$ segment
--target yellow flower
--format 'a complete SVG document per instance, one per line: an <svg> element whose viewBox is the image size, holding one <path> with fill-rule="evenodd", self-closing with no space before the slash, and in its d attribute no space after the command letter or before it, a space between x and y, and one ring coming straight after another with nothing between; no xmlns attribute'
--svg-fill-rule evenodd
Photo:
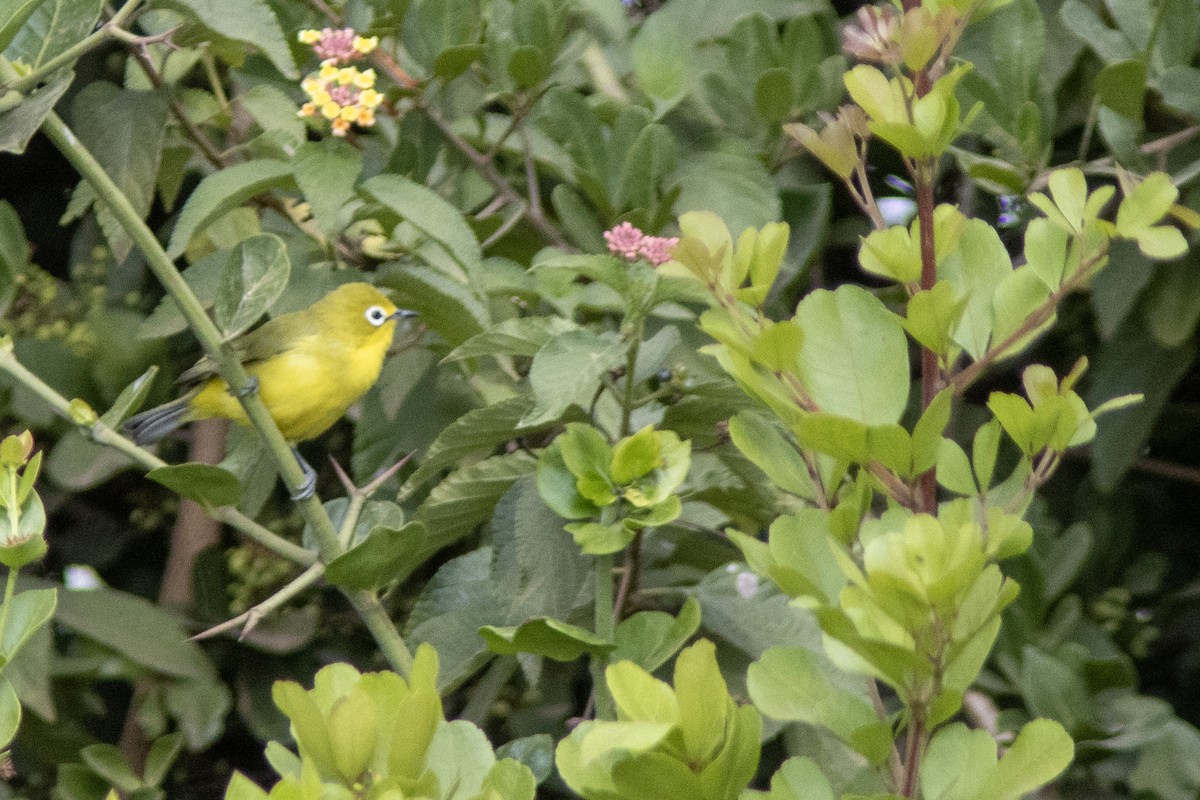
<svg viewBox="0 0 1200 800"><path fill-rule="evenodd" d="M355 50L360 53L365 55L373 50L377 47L379 40L377 36L373 36L369 38L365 38L361 36L355 36L352 45Z"/></svg>
<svg viewBox="0 0 1200 800"><path fill-rule="evenodd" d="M321 114L326 118L332 120L337 119L341 112L341 107L337 102L330 101L322 105L321 110Z"/></svg>
<svg viewBox="0 0 1200 800"><path fill-rule="evenodd" d="M327 60L322 62L320 70L318 74L321 79L327 80L332 78L337 75L339 71L333 60Z"/></svg>
<svg viewBox="0 0 1200 800"><path fill-rule="evenodd" d="M374 111L370 109L362 109L359 117L357 121L357 124L363 127L372 127L375 123L375 118Z"/></svg>
<svg viewBox="0 0 1200 800"><path fill-rule="evenodd" d="M384 96L379 92L370 88L362 90L358 97L358 104L363 107L373 109L382 103Z"/></svg>
<svg viewBox="0 0 1200 800"><path fill-rule="evenodd" d="M313 116L316 112L317 108L316 104L311 102L303 104L296 116L304 117Z"/></svg>
<svg viewBox="0 0 1200 800"><path fill-rule="evenodd" d="M374 86L376 78L376 72L372 69L367 69L366 71L360 72L355 76L353 82L356 87L362 89L368 89Z"/></svg>
<svg viewBox="0 0 1200 800"><path fill-rule="evenodd" d="M350 123L338 118L332 125L332 132L334 136L344 137L350 126Z"/></svg>
<svg viewBox="0 0 1200 800"><path fill-rule="evenodd" d="M357 106L347 106L342 108L340 113L339 118L348 122L354 122L359 118L361 111Z"/></svg>
<svg viewBox="0 0 1200 800"><path fill-rule="evenodd" d="M338 70L336 74L336 80L339 85L348 85L354 82L355 78L359 74L357 68L353 67L345 67Z"/></svg>
<svg viewBox="0 0 1200 800"><path fill-rule="evenodd" d="M324 87L319 87L318 89L310 94L311 99L314 104L318 106L322 106L332 101L329 94Z"/></svg>
<svg viewBox="0 0 1200 800"><path fill-rule="evenodd" d="M311 45L320 40L321 36L321 31L313 29L309 29L307 30L302 30L298 32L298 41L304 44Z"/></svg>

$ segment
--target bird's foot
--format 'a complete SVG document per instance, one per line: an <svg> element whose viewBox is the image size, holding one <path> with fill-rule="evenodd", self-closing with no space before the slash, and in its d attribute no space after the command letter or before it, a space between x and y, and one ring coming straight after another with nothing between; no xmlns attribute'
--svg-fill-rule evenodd
<svg viewBox="0 0 1200 800"><path fill-rule="evenodd" d="M296 502L302 501L314 496L317 477L315 471L312 467L300 453L296 447L292 447L292 451L304 475L304 479L300 486L290 495L291 499Z"/></svg>
<svg viewBox="0 0 1200 800"><path fill-rule="evenodd" d="M236 397L241 398L248 397L258 392L259 386L259 380L254 376L248 376L248 382L239 390L229 392Z"/></svg>

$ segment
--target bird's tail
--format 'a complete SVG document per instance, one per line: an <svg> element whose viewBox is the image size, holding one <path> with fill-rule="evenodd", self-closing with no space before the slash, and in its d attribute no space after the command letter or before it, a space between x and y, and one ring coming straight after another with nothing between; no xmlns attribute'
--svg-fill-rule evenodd
<svg viewBox="0 0 1200 800"><path fill-rule="evenodd" d="M155 442L178 428L188 420L187 415L189 410L190 394L178 399L137 414L127 420L122 426L122 430L133 439L136 444L142 446Z"/></svg>

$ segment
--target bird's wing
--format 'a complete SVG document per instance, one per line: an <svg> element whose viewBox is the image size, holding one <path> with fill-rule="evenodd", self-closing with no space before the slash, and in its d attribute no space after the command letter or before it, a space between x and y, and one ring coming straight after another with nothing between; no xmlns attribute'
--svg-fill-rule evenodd
<svg viewBox="0 0 1200 800"><path fill-rule="evenodd" d="M230 344L238 360L246 367L270 358L290 348L300 338L310 333L315 321L297 312L292 312L272 319L255 329L234 339ZM178 376L177 383L188 385L199 383L217 374L216 363L210 356L206 355Z"/></svg>

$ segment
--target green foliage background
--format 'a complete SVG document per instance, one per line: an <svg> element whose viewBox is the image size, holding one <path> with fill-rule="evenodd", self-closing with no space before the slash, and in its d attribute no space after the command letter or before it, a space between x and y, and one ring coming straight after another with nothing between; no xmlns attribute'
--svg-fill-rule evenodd
<svg viewBox="0 0 1200 800"><path fill-rule="evenodd" d="M604 231L625 220L652 234L675 235L680 214L711 210L734 232L783 220L792 231L781 273L764 306L781 319L811 290L857 282L892 304L902 296L858 268L856 251L871 227L843 190L781 127L834 111L843 100L840 18L853 10L817 0L679 0L628 7L610 0L350 0L335 7L282 0L158 0L144 4L132 29L60 64L110 11L94 0L0 3L3 56L32 68L58 65L23 103L0 110L0 303L17 358L62 395L104 412L152 365L160 370L143 401L170 399L173 378L197 357L196 343L117 220L35 131L53 106L158 234L203 303L259 315L301 309L338 284L366 273L422 317L401 333L379 383L335 430L303 449L320 468L322 498L344 494L323 456L329 452L360 485L410 451L417 456L367 504L352 541L375 542L339 579L388 586L383 602L411 645L436 645L447 715L475 721L546 780L552 747L587 703L591 566L536 489L535 456L565 425L590 417L670 430L693 445L681 514L643 540L640 582L628 601L676 649L697 632L711 639L733 696L746 699L746 667L772 646L818 647L817 624L745 567L725 528L761 532L793 503L732 445L724 422L751 402L707 355L683 288L649 320L627 376L620 324L639 288L572 255L605 252ZM1081 391L1090 408L1118 394L1145 393L1143 404L1102 418L1094 442L1071 452L1028 515L1036 533L1032 550L1004 567L1022 586L979 683L977 717L1009 731L1031 716L1057 719L1078 743L1076 763L1057 784L1061 794L1193 798L1200 787L1198 569L1196 326L1200 323L1200 250L1157 264L1125 241L1087 291L1070 295L1030 354L1000 364L969 392L951 431L967 445L991 390L1015 391L1030 361L1067 373L1080 354L1092 362ZM320 666L341 659L365 670L385 667L347 602L324 584L300 593L241 638L187 639L269 597L301 569L226 533L186 562L190 602L160 602L179 497L53 415L26 387L4 383L4 426L33 429L46 455L41 484L51 547L39 581L98 576L103 588L61 592L54 620L6 671L25 708L10 796L88 798L114 784L181 797L218 795L233 768L265 778L261 741L287 738L287 721L270 701L274 680L309 682ZM1195 0L1015 0L969 28L954 55L975 65L956 88L963 109L984 105L944 162L937 197L997 226L1014 253L1051 167L1076 163L1094 186L1116 183L1116 163L1135 173L1168 172L1184 206L1200 211L1200 3ZM323 122L299 119L299 78L317 66L294 32L334 24L322 11L397 45L387 107L374 128L334 140ZM238 487L161 474L167 488L200 482L211 505L228 503L297 543L312 544L253 435L232 430L224 462ZM855 773L839 742L813 725L768 721L764 780L788 754L821 754L846 768L840 790L854 791ZM901 215L913 209L893 153L875 143L870 184ZM241 308L222 272L233 258L268 285L261 308ZM631 411L603 389L629 378L648 401ZM129 777L108 744L141 761L156 739L145 774ZM161 449L171 463L197 459L180 440ZM425 526L419 545L399 544L413 520ZM538 796L569 796L556 775ZM336 523L349 501L327 503Z"/></svg>

